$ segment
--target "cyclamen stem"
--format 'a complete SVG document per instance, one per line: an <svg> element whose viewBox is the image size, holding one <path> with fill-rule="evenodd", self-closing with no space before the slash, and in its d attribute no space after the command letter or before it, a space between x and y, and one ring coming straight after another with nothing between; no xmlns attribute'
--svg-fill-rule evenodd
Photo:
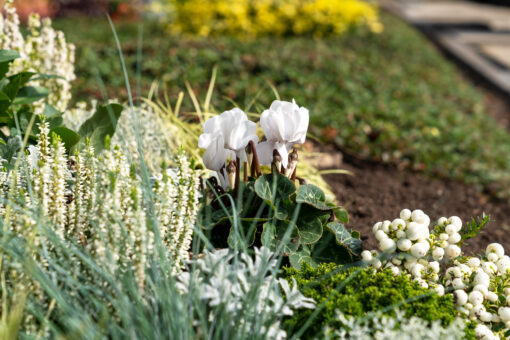
<svg viewBox="0 0 510 340"><path fill-rule="evenodd" d="M292 182L295 182L297 173L297 164L296 166L293 173L291 178Z"/></svg>
<svg viewBox="0 0 510 340"><path fill-rule="evenodd" d="M247 182L248 180L248 163L246 162L244 162L244 182Z"/></svg>
<svg viewBox="0 0 510 340"><path fill-rule="evenodd" d="M251 172L252 177L255 177L255 173L257 177L260 177L261 174L260 165L259 163L257 151L255 145L253 141L250 141L249 143L252 148L253 154L253 161L252 165Z"/></svg>
<svg viewBox="0 0 510 340"><path fill-rule="evenodd" d="M240 158L238 157L236 157L236 167L235 182L234 193L234 197L236 198L238 197L240 178Z"/></svg>

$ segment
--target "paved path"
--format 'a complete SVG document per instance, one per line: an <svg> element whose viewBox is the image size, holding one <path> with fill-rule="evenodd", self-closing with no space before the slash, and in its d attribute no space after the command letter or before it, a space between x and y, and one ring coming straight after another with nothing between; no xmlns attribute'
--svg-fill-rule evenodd
<svg viewBox="0 0 510 340"><path fill-rule="evenodd" d="M464 1L429 1L387 0L382 3L383 7L419 28L444 48L471 68L510 96L510 8Z"/></svg>

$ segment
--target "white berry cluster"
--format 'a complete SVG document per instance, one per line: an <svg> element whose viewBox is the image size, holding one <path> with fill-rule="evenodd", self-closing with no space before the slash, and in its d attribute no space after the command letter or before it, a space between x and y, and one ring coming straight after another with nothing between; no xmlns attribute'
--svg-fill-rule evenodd
<svg viewBox="0 0 510 340"><path fill-rule="evenodd" d="M457 307L465 316L482 324L476 329L480 338L489 339L495 338L489 327L497 325L499 332L504 333L510 330L510 282L509 278L510 268L510 257L505 254L503 246L497 243L488 244L485 254L481 257L461 258L454 261L454 265L446 269L444 277L446 287L453 289L453 293Z"/></svg>
<svg viewBox="0 0 510 340"><path fill-rule="evenodd" d="M392 221L388 220L376 223L373 228L373 232L379 244L380 253L376 250L361 252L363 261L370 264L374 269L389 268L396 275L402 274L409 275L424 288L434 289L439 295L452 294L460 315L479 323L475 331L478 339L497 339L510 329L510 268L510 257L506 255L503 246L497 243L490 244L481 258L461 256L462 252L460 247L462 222L458 216L447 218L442 216L430 230L430 218L421 210L413 210L405 209L400 212L400 216Z"/></svg>
<svg viewBox="0 0 510 340"><path fill-rule="evenodd" d="M363 260L371 264L374 268L389 267L395 275L405 272L410 274L423 288L434 287L439 294L444 294L444 287L439 282L440 262L444 259L452 259L461 255L460 247L456 244L462 239L459 233L462 227L462 222L456 215L449 218L442 217L438 222L432 234L429 229L430 219L422 210L413 210L405 209L400 212L400 216L392 221L388 220L376 223L373 228L374 234L379 243L379 247L385 256L380 257L377 251L362 251ZM386 256L388 259L381 262Z"/></svg>

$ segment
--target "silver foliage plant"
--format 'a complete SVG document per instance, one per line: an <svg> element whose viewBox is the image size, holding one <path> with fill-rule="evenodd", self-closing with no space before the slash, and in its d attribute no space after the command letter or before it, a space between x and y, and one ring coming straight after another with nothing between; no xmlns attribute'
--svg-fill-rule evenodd
<svg viewBox="0 0 510 340"><path fill-rule="evenodd" d="M449 340L455 340L464 338L465 321L460 318L455 319L449 326L443 327L439 321L430 322L414 316L407 318L404 312L397 310L395 317L380 314L376 314L373 318L356 318L344 315L340 310L337 310L337 317L345 327L337 329L330 333L331 329L326 329L325 339L350 339L369 340L373 339L384 340L402 339L402 340L425 339L434 340L438 339Z"/></svg>
<svg viewBox="0 0 510 340"><path fill-rule="evenodd" d="M158 234L164 244L175 273L180 271L184 262L189 259L189 250L198 209L199 194L198 190L199 178L195 170L191 169L188 159L181 151L176 157L177 168L170 168L155 176L150 194L145 188L136 170L117 146L107 149L99 156L95 156L93 148L89 145L69 158L66 154L64 146L55 135L50 140L48 123L39 124L40 133L37 145L29 147L29 155L21 160L19 168L10 170L6 167L0 169L0 183L2 187L0 203L0 216L4 222L4 227L23 237L34 247L46 246L37 231L37 221L46 220L60 238L76 241L100 264L112 273L133 272L140 287L144 287L147 264L154 252L156 233L147 221L148 209L153 209ZM146 204L147 194L153 197L153 207Z"/></svg>
<svg viewBox="0 0 510 340"><path fill-rule="evenodd" d="M198 296L209 308L207 317L208 321L214 323L220 320L229 320L228 328L236 329L236 334L239 338L282 339L286 338L287 334L281 327L280 321L283 316L292 316L295 309L300 308L316 308L314 299L304 297L298 289L294 278L291 290L288 283L284 278L277 279L278 267L277 260L268 248L254 248L255 254L253 258L244 251L238 252L227 249L221 249L210 252L206 251L202 256L189 262L190 270L181 272L177 277L177 287L183 295ZM195 320L195 325L200 326L199 320Z"/></svg>

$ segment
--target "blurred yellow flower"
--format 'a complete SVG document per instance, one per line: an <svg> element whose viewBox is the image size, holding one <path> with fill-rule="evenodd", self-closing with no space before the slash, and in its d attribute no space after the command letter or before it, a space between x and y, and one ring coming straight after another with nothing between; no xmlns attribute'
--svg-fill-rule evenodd
<svg viewBox="0 0 510 340"><path fill-rule="evenodd" d="M169 32L173 34L186 34L203 36L218 35L229 35L244 38L267 35L278 36L301 35L310 35L317 37L340 34L352 27L366 27L374 33L380 33L383 27L379 19L377 7L361 0L159 0L148 9L166 19Z"/></svg>

